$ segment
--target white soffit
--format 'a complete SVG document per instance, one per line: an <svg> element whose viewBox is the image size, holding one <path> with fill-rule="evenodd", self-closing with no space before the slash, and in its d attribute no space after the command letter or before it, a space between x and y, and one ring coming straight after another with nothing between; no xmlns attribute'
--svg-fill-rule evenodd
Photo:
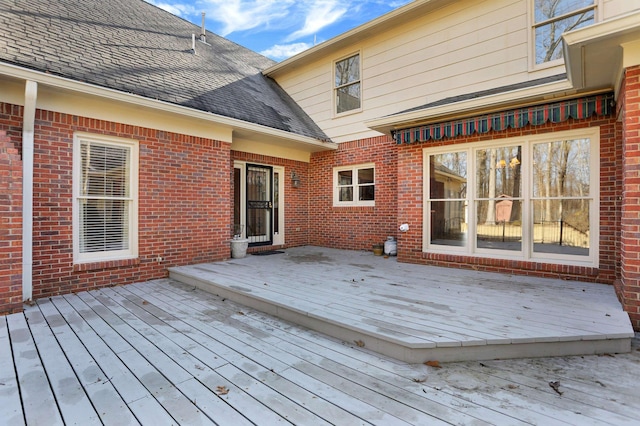
<svg viewBox="0 0 640 426"><path fill-rule="evenodd" d="M564 34L564 52L568 78L576 89L583 90L591 90L603 88L616 88L623 67L632 65L624 62L624 52L623 45L640 41L640 10L622 16Z"/></svg>

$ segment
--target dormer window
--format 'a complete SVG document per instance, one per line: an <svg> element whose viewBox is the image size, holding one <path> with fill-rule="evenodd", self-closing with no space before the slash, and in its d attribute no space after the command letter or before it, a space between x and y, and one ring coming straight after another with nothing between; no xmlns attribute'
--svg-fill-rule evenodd
<svg viewBox="0 0 640 426"><path fill-rule="evenodd" d="M360 55L357 54L335 62L335 87L334 85L336 113L339 114L350 111L361 109L361 88Z"/></svg>

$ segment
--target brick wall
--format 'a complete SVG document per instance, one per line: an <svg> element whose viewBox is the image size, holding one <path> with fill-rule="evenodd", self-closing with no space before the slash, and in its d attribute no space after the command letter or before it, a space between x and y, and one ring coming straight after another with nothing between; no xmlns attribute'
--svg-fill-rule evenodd
<svg viewBox="0 0 640 426"><path fill-rule="evenodd" d="M309 176L309 218L311 222L308 244L342 249L371 250L373 243L383 243L388 236L397 236L397 149L394 142L387 136L383 136L344 143L341 143L338 150L312 154ZM333 207L333 167L363 164L365 163L375 163L375 207Z"/></svg>
<svg viewBox="0 0 640 426"><path fill-rule="evenodd" d="M18 150L7 134L7 130L0 130L0 194L0 313L10 313L19 311L22 307L22 173L22 162ZM8 121L8 116L0 108L0 120Z"/></svg>
<svg viewBox="0 0 640 426"><path fill-rule="evenodd" d="M229 258L228 230L230 201L228 188L230 169L230 145L222 142L64 114L36 110L34 174L34 208L33 297L37 298L118 284L137 282L166 276L168 266L190 264ZM72 247L72 178L73 134L77 131L139 140L139 223L138 227L139 255L137 259L131 260L74 265ZM8 133L17 135L16 126L21 124L20 110L11 105L1 105L0 110L12 113L0 115L0 129L9 129Z"/></svg>
<svg viewBox="0 0 640 426"><path fill-rule="evenodd" d="M285 241L286 247L291 247L307 245L309 240L309 217L307 213L308 205L308 195L310 186L309 177L309 167L308 163L268 156L235 151L231 151L231 167L233 167L233 160L242 161L255 164L284 167L285 171L284 176L280 177L284 180L285 222ZM291 172L295 172L302 182L298 188L293 188L291 184ZM249 252L274 248L272 246L249 248ZM231 170L230 180L231 184L231 200L233 200L233 170ZM229 223L233 223L233 205L231 205Z"/></svg>
<svg viewBox="0 0 640 426"><path fill-rule="evenodd" d="M623 125L622 185L623 189L620 247L621 269L620 279L616 284L619 297L630 317L635 330L640 331L640 65L626 70L623 85L620 91L620 97L618 105Z"/></svg>
<svg viewBox="0 0 640 426"><path fill-rule="evenodd" d="M401 145L398 154L398 223L406 222L410 224L410 231L399 235L398 246L399 261L433 265L539 276L613 283L619 272L618 236L620 229L620 210L619 199L621 195L619 161L621 157L620 143L621 129L613 117L599 117L582 120L571 120L557 124L552 124L495 132L469 137L462 137L430 142L428 146L432 147L493 140L597 126L600 126L601 185L600 212L601 221L600 232L600 264L598 268L519 261L422 252L423 192L423 149L428 145L422 144Z"/></svg>

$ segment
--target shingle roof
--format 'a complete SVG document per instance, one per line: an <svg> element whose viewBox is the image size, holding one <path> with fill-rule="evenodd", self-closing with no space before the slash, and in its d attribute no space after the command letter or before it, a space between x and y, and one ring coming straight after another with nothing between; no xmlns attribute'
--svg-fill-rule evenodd
<svg viewBox="0 0 640 426"><path fill-rule="evenodd" d="M430 108L466 101L483 97L504 93L516 90L523 89L556 82L559 81L566 80L567 76L565 73L533 80L494 88L446 98L402 111L392 115L398 115Z"/></svg>
<svg viewBox="0 0 640 426"><path fill-rule="evenodd" d="M192 50L192 34L199 36L201 28L141 0L32 0L26 1L0 0L0 61L69 78L75 80L209 112L321 140L329 139L276 82L262 75L261 71L275 63L269 59L208 31L206 35L206 44L196 41L196 55Z"/></svg>

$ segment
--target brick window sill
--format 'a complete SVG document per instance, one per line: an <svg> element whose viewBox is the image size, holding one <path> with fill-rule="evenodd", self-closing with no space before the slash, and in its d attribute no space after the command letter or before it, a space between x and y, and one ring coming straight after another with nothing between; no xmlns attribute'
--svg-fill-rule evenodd
<svg viewBox="0 0 640 426"><path fill-rule="evenodd" d="M140 264L140 258L133 258L131 259L125 259L109 261L103 261L84 263L74 264L73 267L74 272L82 272L98 270L113 269L123 267L136 266Z"/></svg>

